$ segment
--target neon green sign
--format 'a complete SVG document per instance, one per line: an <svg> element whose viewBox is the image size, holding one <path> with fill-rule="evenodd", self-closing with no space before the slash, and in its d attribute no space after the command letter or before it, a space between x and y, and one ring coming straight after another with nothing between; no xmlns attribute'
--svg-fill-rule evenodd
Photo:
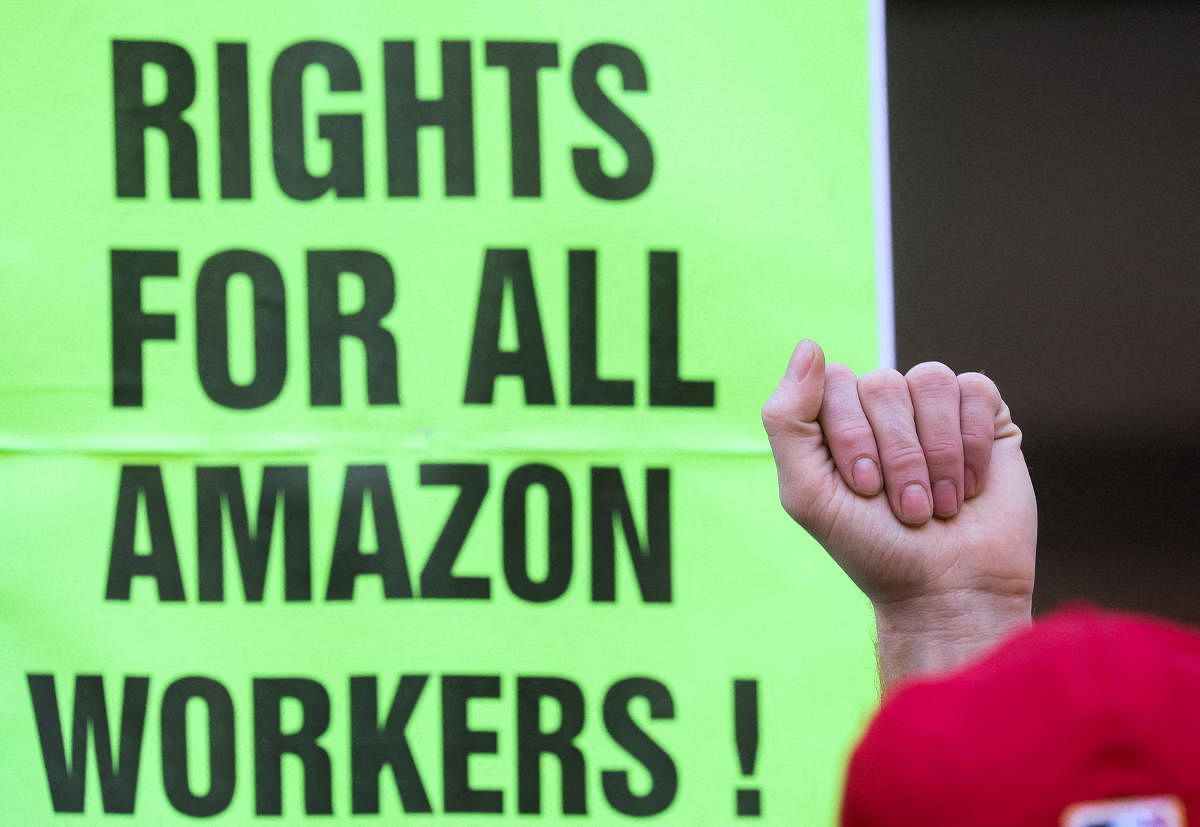
<svg viewBox="0 0 1200 827"><path fill-rule="evenodd" d="M501 3L393 4L24 4L5 28L7 129L0 165L9 195L1 209L0 528L6 575L0 588L0 797L13 824L135 817L158 824L329 816L349 821L457 814L473 823L645 820L665 824L832 823L844 754L875 700L867 607L777 506L772 465L757 413L798 337L811 336L860 370L878 361L867 9L834 1L793 5Z"/></svg>

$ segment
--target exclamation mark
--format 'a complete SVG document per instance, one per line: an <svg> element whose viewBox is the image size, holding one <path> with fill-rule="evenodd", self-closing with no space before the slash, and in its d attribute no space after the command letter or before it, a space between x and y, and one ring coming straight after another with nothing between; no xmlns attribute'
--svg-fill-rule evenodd
<svg viewBox="0 0 1200 827"><path fill-rule="evenodd" d="M734 681L734 711L735 739L741 775L747 778L753 776L758 754L759 732L758 684L757 680L739 679ZM736 812L738 816L760 816L762 807L761 790L757 787L741 787L736 790Z"/></svg>

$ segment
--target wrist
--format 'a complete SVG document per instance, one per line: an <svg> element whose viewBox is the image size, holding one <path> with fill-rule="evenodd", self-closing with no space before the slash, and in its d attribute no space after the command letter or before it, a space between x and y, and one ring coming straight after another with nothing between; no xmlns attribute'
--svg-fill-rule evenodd
<svg viewBox="0 0 1200 827"><path fill-rule="evenodd" d="M953 669L983 654L1008 635L1031 624L1031 594L994 594L965 589L874 604L877 632L877 648L882 689L885 694L906 678L939 673Z"/></svg>

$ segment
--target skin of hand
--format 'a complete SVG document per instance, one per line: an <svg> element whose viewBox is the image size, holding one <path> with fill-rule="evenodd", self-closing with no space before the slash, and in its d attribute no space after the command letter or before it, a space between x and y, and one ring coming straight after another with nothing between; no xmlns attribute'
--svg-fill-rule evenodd
<svg viewBox="0 0 1200 827"><path fill-rule="evenodd" d="M1021 435L993 382L979 373L956 374L941 363L921 363L903 375L893 370L877 370L858 377L845 365L827 364L821 348L807 339L796 347L782 380L761 411L776 463L781 504L825 549L873 603L877 622L880 674L885 693L905 677L952 668L985 651L1012 630L1029 624L1034 576L1037 514L1033 490L1021 449Z"/></svg>

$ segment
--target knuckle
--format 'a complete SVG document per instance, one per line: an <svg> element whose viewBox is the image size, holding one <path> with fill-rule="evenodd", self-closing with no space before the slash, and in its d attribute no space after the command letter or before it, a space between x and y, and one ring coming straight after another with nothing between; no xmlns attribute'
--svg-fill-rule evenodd
<svg viewBox="0 0 1200 827"><path fill-rule="evenodd" d="M856 378L854 372L846 365L842 363L829 363L826 367L826 374L827 382L831 380L849 380L853 381Z"/></svg>
<svg viewBox="0 0 1200 827"><path fill-rule="evenodd" d="M869 424L858 418L843 417L830 423L827 429L827 436L832 440L844 445L859 445L868 444L874 447L874 434Z"/></svg>
<svg viewBox="0 0 1200 827"><path fill-rule="evenodd" d="M925 467L925 452L919 444L906 442L891 447L883 453L882 460L886 469L893 469L897 471L921 469Z"/></svg>
<svg viewBox="0 0 1200 827"><path fill-rule="evenodd" d="M989 427L985 428L981 426L969 425L964 425L962 431L962 439L965 446L972 447L988 444L992 442L994 437L993 430L990 422Z"/></svg>
<svg viewBox="0 0 1200 827"><path fill-rule="evenodd" d="M860 377L858 382L860 394L865 397L880 400L885 400L907 394L907 386L904 378L898 371L890 369L879 369L867 373Z"/></svg>
<svg viewBox="0 0 1200 827"><path fill-rule="evenodd" d="M907 373L905 378L911 396L916 402L931 403L959 404L960 390L955 374L947 367L940 363L927 362L916 366Z"/></svg>
<svg viewBox="0 0 1200 827"><path fill-rule="evenodd" d="M924 452L927 462L931 465L944 466L961 465L963 460L963 449L961 441L942 440L938 439L932 442L924 447Z"/></svg>
<svg viewBox="0 0 1200 827"><path fill-rule="evenodd" d="M906 380L910 387L915 387L923 389L936 388L948 388L956 385L956 378L954 373L949 367L942 363L933 361L926 361L913 366L905 375Z"/></svg>
<svg viewBox="0 0 1200 827"><path fill-rule="evenodd" d="M999 402L1000 397L999 391L994 381L982 373L974 372L968 372L959 375L958 379L960 387L964 393L980 396Z"/></svg>

